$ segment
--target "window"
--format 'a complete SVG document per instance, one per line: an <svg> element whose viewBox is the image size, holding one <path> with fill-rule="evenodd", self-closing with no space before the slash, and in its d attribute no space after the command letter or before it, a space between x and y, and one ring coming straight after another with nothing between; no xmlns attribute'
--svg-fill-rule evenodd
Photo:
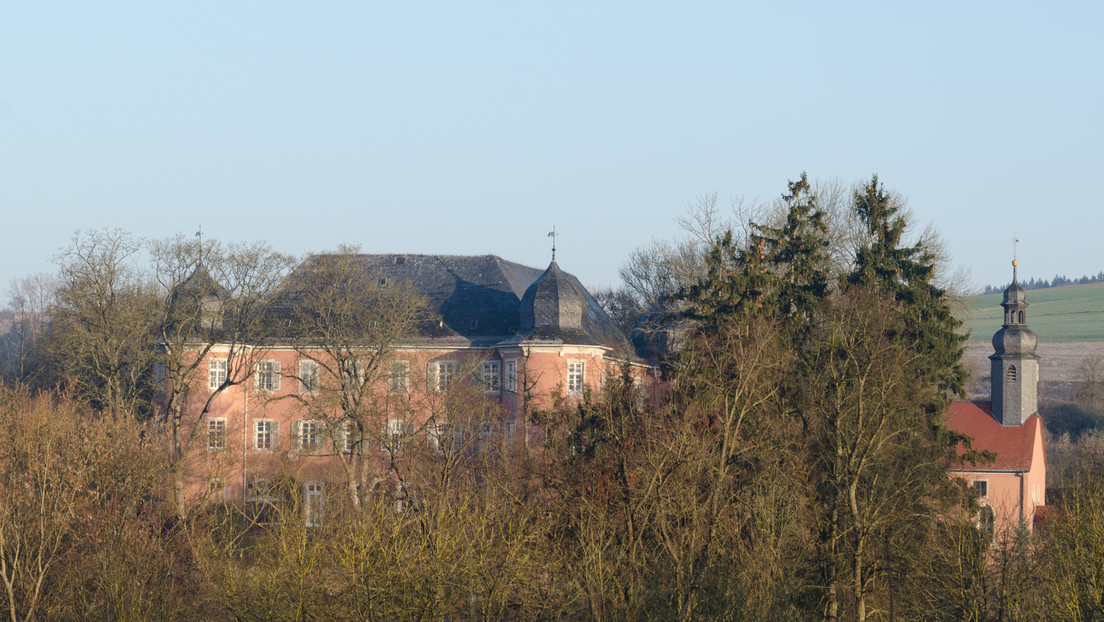
<svg viewBox="0 0 1104 622"><path fill-rule="evenodd" d="M1017 371L1015 365L1010 365L1006 373L1006 378L1008 382L1017 382Z"/></svg>
<svg viewBox="0 0 1104 622"><path fill-rule="evenodd" d="M307 482L304 486L304 512L305 526L313 528L322 527L322 522L324 506L324 484L319 482Z"/></svg>
<svg viewBox="0 0 1104 622"><path fill-rule="evenodd" d="M504 443L507 448L512 448L514 443L516 425L514 421L507 421L504 425Z"/></svg>
<svg viewBox="0 0 1104 622"><path fill-rule="evenodd" d="M414 507L416 501L415 488L409 484L396 483L395 488L395 511L400 514Z"/></svg>
<svg viewBox="0 0 1104 622"><path fill-rule="evenodd" d="M992 536L995 528L995 513L991 506L986 504L981 507L979 511L978 522L978 528L983 532Z"/></svg>
<svg viewBox="0 0 1104 622"><path fill-rule="evenodd" d="M459 367L457 363L453 361L438 361L429 363L428 370L428 383L431 390L438 392L444 392L448 390L451 383L458 372Z"/></svg>
<svg viewBox="0 0 1104 622"><path fill-rule="evenodd" d="M448 437L448 425L445 423L428 423L426 427L427 447L431 450L437 452L443 452L442 440Z"/></svg>
<svg viewBox="0 0 1104 622"><path fill-rule="evenodd" d="M388 388L390 393L397 394L404 394L408 392L409 388L409 361L392 361L389 366Z"/></svg>
<svg viewBox="0 0 1104 622"><path fill-rule="evenodd" d="M516 359L513 359L505 361L505 377L504 379L506 392L516 392L517 370L517 364Z"/></svg>
<svg viewBox="0 0 1104 622"><path fill-rule="evenodd" d="M391 419L386 422L382 432L380 446L380 451L389 451L393 454L397 454L401 451L403 439L409 432L406 422L400 419Z"/></svg>
<svg viewBox="0 0 1104 622"><path fill-rule="evenodd" d="M463 445L463 430L458 426L454 427L447 423L442 422L440 423L430 423L426 425L427 445L430 449L438 453L443 453L447 452L452 453L460 451Z"/></svg>
<svg viewBox="0 0 1104 622"><path fill-rule="evenodd" d="M246 501L272 501L271 488L268 480L261 478L255 478L247 484Z"/></svg>
<svg viewBox="0 0 1104 622"><path fill-rule="evenodd" d="M987 499L988 487L988 480L976 480L972 482L973 488L979 500L983 500Z"/></svg>
<svg viewBox="0 0 1104 622"><path fill-rule="evenodd" d="M319 385L319 365L317 361L311 360L301 360L299 363L299 394L312 394L318 391Z"/></svg>
<svg viewBox="0 0 1104 622"><path fill-rule="evenodd" d="M479 424L476 429L477 433L474 450L477 453L489 453L493 448L494 424L488 421L484 421Z"/></svg>
<svg viewBox="0 0 1104 622"><path fill-rule="evenodd" d="M341 366L343 381L347 386L358 389L364 385L365 379L364 368L365 366L363 362L357 359L349 359L341 362Z"/></svg>
<svg viewBox="0 0 1104 622"><path fill-rule="evenodd" d="M221 478L215 477L207 480L206 500L209 502L224 502L226 499L226 487L224 482Z"/></svg>
<svg viewBox="0 0 1104 622"><path fill-rule="evenodd" d="M279 447L278 438L279 423L271 420L256 420L254 423L254 449L258 451L273 451Z"/></svg>
<svg viewBox="0 0 1104 622"><path fill-rule="evenodd" d="M484 393L500 393L500 362L483 362L480 377L480 382L483 388Z"/></svg>
<svg viewBox="0 0 1104 622"><path fill-rule="evenodd" d="M568 369L567 390L569 394L580 395L584 393L585 379L585 362L581 360L568 360Z"/></svg>
<svg viewBox="0 0 1104 622"><path fill-rule="evenodd" d="M294 443L294 447L301 452L309 453L319 451L324 447L324 425L322 421L314 420L302 420L293 422L292 434L295 439Z"/></svg>
<svg viewBox="0 0 1104 622"><path fill-rule="evenodd" d="M358 442L357 428L354 421L350 420L344 420L340 425L335 443L338 450L345 454L351 454L357 446Z"/></svg>
<svg viewBox="0 0 1104 622"><path fill-rule="evenodd" d="M227 360L223 359L211 359L209 362L209 389L212 391L219 389L226 381L227 377Z"/></svg>
<svg viewBox="0 0 1104 622"><path fill-rule="evenodd" d="M255 386L256 390L261 391L272 392L280 390L280 384L281 364L277 361L265 360L256 363L255 376Z"/></svg>
<svg viewBox="0 0 1104 622"><path fill-rule="evenodd" d="M207 422L207 430L208 434L207 443L207 450L210 452L222 451L226 449L227 433L226 427L227 423L226 418L209 418Z"/></svg>
<svg viewBox="0 0 1104 622"><path fill-rule="evenodd" d="M462 450L464 443L464 432L462 426L454 426L450 428L452 441L452 445L451 449L454 453Z"/></svg>

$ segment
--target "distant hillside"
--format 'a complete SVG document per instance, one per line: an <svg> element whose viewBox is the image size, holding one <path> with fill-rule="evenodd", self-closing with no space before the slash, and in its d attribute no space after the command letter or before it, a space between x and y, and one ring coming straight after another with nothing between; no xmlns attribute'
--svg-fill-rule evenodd
<svg viewBox="0 0 1104 622"><path fill-rule="evenodd" d="M1038 335L1041 342L1054 343L1083 342L1104 342L1104 283L1085 284L1027 291L1028 311L1028 325ZM987 343L1003 323L1002 293L963 298L965 306L957 315L971 332L970 343Z"/></svg>

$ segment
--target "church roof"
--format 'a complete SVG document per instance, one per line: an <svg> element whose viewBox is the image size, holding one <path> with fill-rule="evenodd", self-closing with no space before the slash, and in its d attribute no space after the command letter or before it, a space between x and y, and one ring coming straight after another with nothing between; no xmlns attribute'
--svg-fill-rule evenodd
<svg viewBox="0 0 1104 622"><path fill-rule="evenodd" d="M1041 420L1037 414L1033 414L1020 426L1002 426L992 413L990 402L976 401L955 401L951 406L949 412L949 428L972 438L971 449L979 451L988 450L996 455L995 461L991 463L965 466L956 470L975 471L1009 471L1030 470L1036 438L1040 433ZM961 453L966 448L959 448Z"/></svg>

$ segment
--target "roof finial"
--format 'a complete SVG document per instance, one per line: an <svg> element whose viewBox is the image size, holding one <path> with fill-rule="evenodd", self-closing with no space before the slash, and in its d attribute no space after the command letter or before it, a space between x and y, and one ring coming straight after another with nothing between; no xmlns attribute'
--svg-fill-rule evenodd
<svg viewBox="0 0 1104 622"><path fill-rule="evenodd" d="M1013 244L1013 259L1012 263L1013 267L1013 284L1017 283L1017 268L1018 264L1017 253L1017 245L1019 241L1017 236L1015 232L1014 233L1012 242Z"/></svg>
<svg viewBox="0 0 1104 622"><path fill-rule="evenodd" d="M203 249L202 236L202 226L200 225L196 233L195 232L195 236L199 241L199 252L200 262L202 265L202 253Z"/></svg>
<svg viewBox="0 0 1104 622"><path fill-rule="evenodd" d="M557 237L556 227L554 226L552 231L548 233L548 237L553 237L552 254L552 261L555 262L556 242L556 235Z"/></svg>

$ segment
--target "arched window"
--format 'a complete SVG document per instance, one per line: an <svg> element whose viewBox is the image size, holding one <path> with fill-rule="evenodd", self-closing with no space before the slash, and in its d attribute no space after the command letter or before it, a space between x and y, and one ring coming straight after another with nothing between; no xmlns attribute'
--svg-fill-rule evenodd
<svg viewBox="0 0 1104 622"><path fill-rule="evenodd" d="M991 538L995 528L995 514L991 506L987 504L982 504L979 510L978 519L978 529Z"/></svg>
<svg viewBox="0 0 1104 622"><path fill-rule="evenodd" d="M1025 320L1025 315L1023 310L1019 310L1021 311L1018 311L1018 322L1019 324L1023 324Z"/></svg>
<svg viewBox="0 0 1104 622"><path fill-rule="evenodd" d="M1017 371L1015 365L1010 365L1006 373L1006 380L1010 382L1017 382Z"/></svg>

